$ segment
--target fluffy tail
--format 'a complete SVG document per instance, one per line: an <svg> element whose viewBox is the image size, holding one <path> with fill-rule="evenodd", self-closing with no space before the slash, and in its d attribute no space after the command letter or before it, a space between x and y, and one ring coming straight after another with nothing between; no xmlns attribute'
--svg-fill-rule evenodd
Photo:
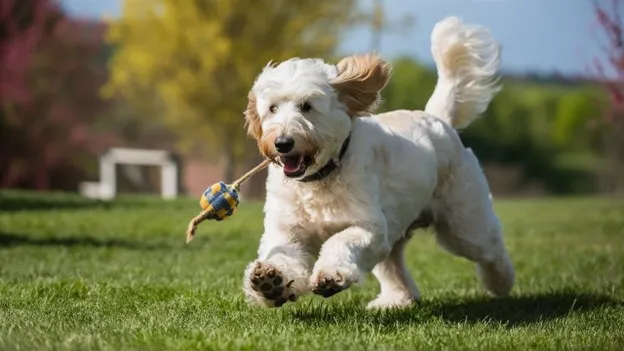
<svg viewBox="0 0 624 351"><path fill-rule="evenodd" d="M491 100L500 89L498 71L500 63L500 47L486 27L476 25L464 24L458 17L449 17L440 21L434 26L431 37L431 50L437 67L438 79L435 89L426 106L425 111L444 120L456 129L465 128L486 110Z"/></svg>

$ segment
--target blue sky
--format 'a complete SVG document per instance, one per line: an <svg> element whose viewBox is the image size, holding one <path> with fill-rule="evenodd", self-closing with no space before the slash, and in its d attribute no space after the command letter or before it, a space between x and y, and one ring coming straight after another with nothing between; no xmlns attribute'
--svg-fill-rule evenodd
<svg viewBox="0 0 624 351"><path fill-rule="evenodd" d="M427 64L432 64L429 48L430 32L436 21L448 15L458 15L466 21L482 24L490 28L503 47L503 60L502 67L504 71L517 73L534 72L541 73L582 74L587 73L586 65L597 56L602 56L590 0L383 0L388 18L396 20L407 14L415 18L415 25L400 32L383 34L380 53L385 57L392 58L401 55L408 55L414 57ZM116 16L120 13L122 0L62 0L64 7L72 14L91 17L106 15ZM371 48L371 33L365 28L356 28L347 33L340 49L342 53L365 52ZM371 8L373 0L359 0L363 9ZM605 4L611 0L597 0ZM624 7L618 10L624 15Z"/></svg>

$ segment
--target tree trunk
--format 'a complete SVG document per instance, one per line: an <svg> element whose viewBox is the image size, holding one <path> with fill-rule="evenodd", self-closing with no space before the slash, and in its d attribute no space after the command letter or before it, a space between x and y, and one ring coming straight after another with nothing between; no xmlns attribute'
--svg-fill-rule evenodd
<svg viewBox="0 0 624 351"><path fill-rule="evenodd" d="M17 162L13 161L13 163L8 163L6 172L4 172L2 180L0 184L0 188L5 188L9 189L14 187L18 182L21 173L16 166Z"/></svg>
<svg viewBox="0 0 624 351"><path fill-rule="evenodd" d="M613 182L613 194L620 195L624 193L624 117L624 113L616 113L613 128L611 132L612 137L611 164L611 174Z"/></svg>
<svg viewBox="0 0 624 351"><path fill-rule="evenodd" d="M624 192L624 138L621 136L624 135L624 114L620 113L615 115L609 130L608 134L605 138L605 150L606 162L602 175L601 188L602 192L612 195L620 194Z"/></svg>
<svg viewBox="0 0 624 351"><path fill-rule="evenodd" d="M42 191L49 190L49 182L48 175L49 169L47 165L46 165L44 161L43 164L39 167L35 168L34 171L36 172L35 177L35 189L39 191Z"/></svg>

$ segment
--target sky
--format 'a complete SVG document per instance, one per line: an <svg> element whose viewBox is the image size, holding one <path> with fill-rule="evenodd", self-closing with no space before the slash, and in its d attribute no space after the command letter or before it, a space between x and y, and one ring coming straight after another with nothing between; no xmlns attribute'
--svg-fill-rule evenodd
<svg viewBox="0 0 624 351"><path fill-rule="evenodd" d="M590 0L383 0L387 18L395 23L405 16L412 16L415 20L412 26L399 31L389 32L382 35L379 53L389 59L401 56L411 56L428 65L433 64L429 48L431 31L435 23L446 16L454 15L460 17L466 22L476 23L487 26L502 46L502 70L509 73L527 73L577 75L587 75L589 65L595 57L604 58L600 38ZM61 0L62 4L69 13L86 17L119 16L123 0ZM371 51L371 34L369 28L354 28L345 34L339 48L341 53L346 54ZM365 10L372 8L372 0L359 0L361 8ZM624 5L617 11L624 16ZM601 3L609 3L611 0L597 0Z"/></svg>

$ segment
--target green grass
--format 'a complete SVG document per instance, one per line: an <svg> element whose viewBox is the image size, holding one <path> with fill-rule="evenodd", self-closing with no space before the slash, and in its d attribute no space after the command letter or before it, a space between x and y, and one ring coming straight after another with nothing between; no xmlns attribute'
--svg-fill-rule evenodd
<svg viewBox="0 0 624 351"><path fill-rule="evenodd" d="M408 264L423 294L423 303L409 310L380 313L367 312L363 306L378 293L373 277L361 285L327 299L310 295L276 310L247 307L241 291L242 270L254 257L262 226L261 204L243 203L235 216L224 222L202 223L197 239L187 246L183 233L189 219L198 212L196 199L183 199L165 203L157 199L124 198L107 205L64 194L41 195L17 192L0 192L0 350L76 349L140 350L217 349L276 350L493 349L620 349L624 342L624 205L604 199L567 199L500 201L496 205L504 224L507 244L517 269L517 284L510 298L488 299L477 284L473 264L444 252L436 246L430 232L418 232L408 247Z"/></svg>

